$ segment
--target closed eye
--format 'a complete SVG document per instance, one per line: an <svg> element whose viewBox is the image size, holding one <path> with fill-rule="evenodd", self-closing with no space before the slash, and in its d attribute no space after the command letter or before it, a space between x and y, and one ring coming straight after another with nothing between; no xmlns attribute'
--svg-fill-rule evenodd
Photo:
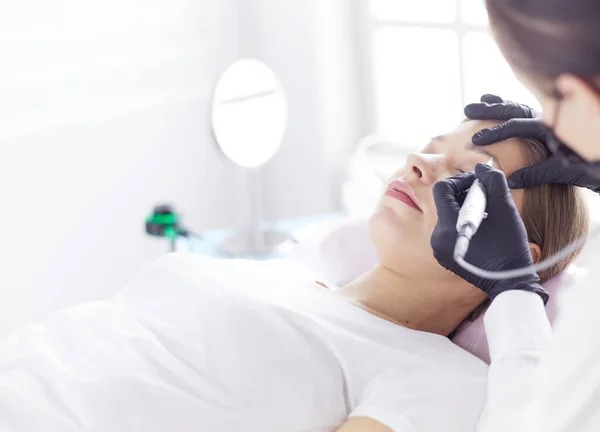
<svg viewBox="0 0 600 432"><path fill-rule="evenodd" d="M467 172L461 169L457 168L456 167L456 171L460 174L463 174Z"/></svg>

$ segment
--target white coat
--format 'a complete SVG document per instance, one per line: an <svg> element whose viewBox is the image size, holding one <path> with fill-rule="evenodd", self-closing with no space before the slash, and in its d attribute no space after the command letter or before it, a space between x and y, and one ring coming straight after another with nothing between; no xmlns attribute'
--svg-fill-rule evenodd
<svg viewBox="0 0 600 432"><path fill-rule="evenodd" d="M593 265L600 262L600 247L585 251L582 263L591 270L579 286L573 287L559 297L559 308L553 332L550 327L539 295L520 291L509 291L498 296L491 305L485 317L486 331L490 348L491 362L488 378L488 396L485 409L478 430L482 432L510 431L515 432L599 432L600 427L600 290L597 285L600 278L600 268Z"/></svg>

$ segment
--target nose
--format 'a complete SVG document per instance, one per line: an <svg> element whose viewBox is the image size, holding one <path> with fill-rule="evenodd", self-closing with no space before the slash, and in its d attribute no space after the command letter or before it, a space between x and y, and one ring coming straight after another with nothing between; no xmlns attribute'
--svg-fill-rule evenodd
<svg viewBox="0 0 600 432"><path fill-rule="evenodd" d="M426 185L431 186L439 180L444 167L442 155L416 153L412 153L407 157L406 168L406 175Z"/></svg>

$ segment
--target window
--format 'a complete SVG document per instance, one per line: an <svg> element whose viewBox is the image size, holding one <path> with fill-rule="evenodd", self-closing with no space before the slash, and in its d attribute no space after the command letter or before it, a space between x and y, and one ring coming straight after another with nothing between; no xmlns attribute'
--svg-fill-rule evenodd
<svg viewBox="0 0 600 432"><path fill-rule="evenodd" d="M396 141L407 149L421 148L431 136L446 132L462 120L464 104L477 101L483 93L494 93L508 99L526 103L539 108L534 98L517 80L501 55L489 32L486 11L482 0L363 0L368 3L371 58L372 57L371 86L375 112L375 128L381 134Z"/></svg>

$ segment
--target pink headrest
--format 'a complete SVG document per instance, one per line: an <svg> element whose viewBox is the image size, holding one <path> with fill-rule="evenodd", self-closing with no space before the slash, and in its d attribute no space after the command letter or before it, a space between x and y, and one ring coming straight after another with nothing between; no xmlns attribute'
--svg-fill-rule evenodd
<svg viewBox="0 0 600 432"><path fill-rule="evenodd" d="M377 264L376 252L370 240L368 228L368 218L362 217L348 217L341 220L329 221L308 226L293 234L299 243L287 254L287 258L302 263L318 273L320 278L332 285L342 286L363 274Z"/></svg>
<svg viewBox="0 0 600 432"><path fill-rule="evenodd" d="M483 320L484 314L483 312L475 321L462 323L451 341L468 351L487 363L490 364L489 350L485 333ZM553 324L557 311L557 298L566 291L577 284L580 279L588 273L588 270L572 264L564 271L543 285L550 295L550 299L546 307L546 310L550 323Z"/></svg>

